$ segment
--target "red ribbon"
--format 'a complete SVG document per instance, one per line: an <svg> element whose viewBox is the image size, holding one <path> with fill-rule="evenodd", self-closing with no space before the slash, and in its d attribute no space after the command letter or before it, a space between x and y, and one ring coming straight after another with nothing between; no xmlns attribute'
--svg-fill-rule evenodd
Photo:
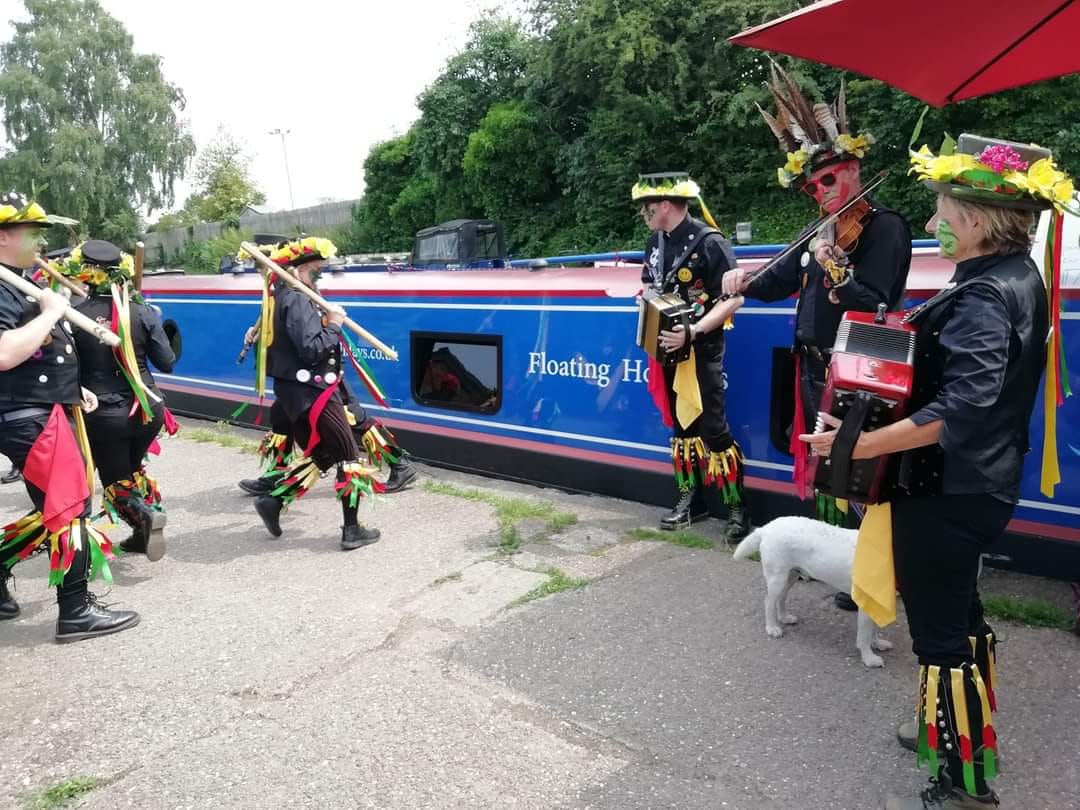
<svg viewBox="0 0 1080 810"><path fill-rule="evenodd" d="M798 438L805 428L805 416L803 403L801 395L801 356L796 353L795 360L794 414L789 448L789 452L794 456L794 463L793 480L795 484L797 496L803 501L809 496L807 445Z"/></svg>

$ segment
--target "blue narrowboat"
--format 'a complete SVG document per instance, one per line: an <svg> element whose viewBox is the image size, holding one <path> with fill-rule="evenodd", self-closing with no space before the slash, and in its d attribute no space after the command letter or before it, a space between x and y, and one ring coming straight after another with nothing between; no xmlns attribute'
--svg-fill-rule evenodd
<svg viewBox="0 0 1080 810"><path fill-rule="evenodd" d="M641 254L565 257L534 261L497 261L502 242L486 227L472 229L468 247L477 263L457 263L462 269L429 269L435 261L378 267L335 265L321 278L320 291L399 354L397 363L365 346L362 354L385 391L389 408L367 403L417 458L439 465L511 479L670 506L675 496L667 435L647 389L647 357L635 344ZM236 363L243 335L260 311L261 279L239 267L216 276L147 275L143 290L160 311L180 356L174 373L157 377L173 411L213 419L228 419L240 403L252 404L238 420L251 426L259 413L252 366ZM787 446L792 407L790 346L795 308L791 300L772 304L748 302L727 334L728 416L746 457L756 523L778 514L808 511L796 501ZM1068 399L1057 415L1063 481L1051 500L1038 491L1043 407L1037 405L1032 426L1033 448L1024 471L1022 500L1008 534L996 550L1001 565L1080 581L1080 397ZM929 242L915 242L906 304L914 307L948 283L953 268ZM1066 355L1080 358L1080 273L1065 272L1063 327ZM445 260L464 223L430 230L429 237L443 241L424 258ZM778 248L737 248L742 266L761 266Z"/></svg>

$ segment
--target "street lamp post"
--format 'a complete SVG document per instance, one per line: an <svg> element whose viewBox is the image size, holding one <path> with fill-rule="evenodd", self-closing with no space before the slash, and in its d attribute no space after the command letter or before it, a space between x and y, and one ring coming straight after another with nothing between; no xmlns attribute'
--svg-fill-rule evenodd
<svg viewBox="0 0 1080 810"><path fill-rule="evenodd" d="M290 204L292 209L295 209L295 204L293 196L293 192L286 148L285 136L291 132L291 130L284 130L277 128L268 133L272 135L280 135L281 139L287 179L290 197Z"/></svg>

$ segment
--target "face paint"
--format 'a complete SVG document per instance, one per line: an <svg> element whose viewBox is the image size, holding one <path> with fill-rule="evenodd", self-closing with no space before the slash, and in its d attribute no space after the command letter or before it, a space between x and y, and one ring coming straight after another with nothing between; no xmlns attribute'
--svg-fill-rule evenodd
<svg viewBox="0 0 1080 810"><path fill-rule="evenodd" d="M17 246L19 260L18 265L25 268L32 267L37 253L46 243L42 232L35 228L20 228Z"/></svg>
<svg viewBox="0 0 1080 810"><path fill-rule="evenodd" d="M942 256L951 257L956 255L958 244L958 238L947 220L943 218L939 218L936 231L936 235L940 245Z"/></svg>

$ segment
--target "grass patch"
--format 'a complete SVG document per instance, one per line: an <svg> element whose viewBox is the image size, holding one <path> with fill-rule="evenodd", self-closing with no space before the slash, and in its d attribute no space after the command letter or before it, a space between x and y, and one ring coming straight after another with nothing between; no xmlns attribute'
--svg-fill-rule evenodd
<svg viewBox="0 0 1080 810"><path fill-rule="evenodd" d="M636 528L627 532L628 536L634 540L645 541L665 542L689 548L713 550L715 541L707 537L687 530L668 531L642 528Z"/></svg>
<svg viewBox="0 0 1080 810"><path fill-rule="evenodd" d="M1074 623L1074 617L1071 612L1046 600L1035 598L1020 598L998 595L987 595L982 598L984 610L987 616L1033 627L1045 627L1066 630L1071 630Z"/></svg>
<svg viewBox="0 0 1080 810"><path fill-rule="evenodd" d="M65 807L85 794L110 783L112 780L95 777L74 777L47 788L31 796L25 803L26 810L52 810Z"/></svg>
<svg viewBox="0 0 1080 810"><path fill-rule="evenodd" d="M462 572L458 571L437 578L431 583L433 587L436 587L451 582L461 581L463 577Z"/></svg>
<svg viewBox="0 0 1080 810"><path fill-rule="evenodd" d="M511 607L519 606L560 592L579 589L589 584L590 580L586 578L572 578L560 569L552 567L543 571L548 575L548 579L522 596L510 603Z"/></svg>
<svg viewBox="0 0 1080 810"><path fill-rule="evenodd" d="M486 504L493 507L498 525L499 542L498 547L501 554L514 554L519 551L523 540L517 528L519 522L526 519L540 519L545 521L549 532L555 535L578 522L577 515L559 510L555 504L549 501L535 501L527 499L503 496L492 492L474 488L461 487L451 483L428 480L424 482L423 489L428 492Z"/></svg>
<svg viewBox="0 0 1080 810"><path fill-rule="evenodd" d="M234 433L226 422L220 420L211 428L195 428L185 427L179 435L183 438L202 443L212 443L224 447L238 449L244 452L253 454L257 453L260 442Z"/></svg>

